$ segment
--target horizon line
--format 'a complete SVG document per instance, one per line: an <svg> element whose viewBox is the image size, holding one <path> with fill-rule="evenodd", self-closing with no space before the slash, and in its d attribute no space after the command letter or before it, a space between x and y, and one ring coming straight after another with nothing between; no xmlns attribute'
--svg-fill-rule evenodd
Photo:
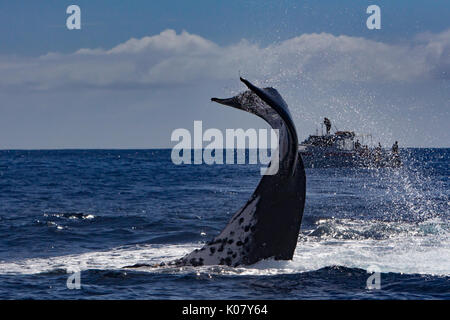
<svg viewBox="0 0 450 320"><path fill-rule="evenodd" d="M171 147L155 147L145 148L141 147L127 148L83 148L74 147L76 148L68 147L63 147L61 148L4 148L6 149L0 148L0 152L5 151L83 151L87 150L96 151L116 151L139 150L171 150L175 148ZM442 146L438 147L434 146L405 146L398 149L450 149L450 146ZM233 148L233 150L258 150L261 148L244 148L246 149L238 148ZM203 150L207 148L189 148L192 150ZM223 148L218 148L223 150L227 150L229 149ZM385 149L390 149L390 147L386 147Z"/></svg>

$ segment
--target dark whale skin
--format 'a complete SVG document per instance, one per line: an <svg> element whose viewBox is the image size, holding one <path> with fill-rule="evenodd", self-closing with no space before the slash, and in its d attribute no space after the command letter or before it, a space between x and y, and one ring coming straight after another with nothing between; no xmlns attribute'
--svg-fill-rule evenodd
<svg viewBox="0 0 450 320"><path fill-rule="evenodd" d="M258 88L246 80L241 78L250 90L228 99L211 98L212 101L252 113L262 118L270 124L272 128L279 130L279 169L263 176L251 197L244 206L235 213L227 225L220 234L201 248L194 251L179 259L153 266L185 266L224 265L236 267L242 265L250 265L262 260L270 258L277 260L288 260L292 259L296 247L304 209L306 189L306 180L303 162L298 151L298 139L296 129L287 105L277 91L272 88ZM130 267L150 266L145 264L138 264ZM271 162L277 161L272 157Z"/></svg>
<svg viewBox="0 0 450 320"><path fill-rule="evenodd" d="M264 119L275 129L279 130L280 149L279 168L276 174L263 176L252 196L242 208L236 212L224 230L215 238L200 249L194 251L182 258L169 263L179 266L190 265L194 266L209 265L226 265L231 266L250 265L264 259L272 258L276 260L291 260L296 247L304 209L306 189L306 178L303 162L298 151L298 139L296 129L287 105L275 89L271 88L260 89L246 80L241 78L250 90L232 98L224 99L213 98L212 101L252 113Z"/></svg>

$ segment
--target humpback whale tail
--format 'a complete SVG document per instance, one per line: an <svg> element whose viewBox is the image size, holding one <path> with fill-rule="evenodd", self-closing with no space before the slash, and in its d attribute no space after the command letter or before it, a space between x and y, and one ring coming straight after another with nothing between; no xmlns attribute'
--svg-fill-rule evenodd
<svg viewBox="0 0 450 320"><path fill-rule="evenodd" d="M236 266L253 264L263 259L272 258L279 260L291 260L297 243L303 212L305 199L306 181L303 163L298 151L298 139L296 129L287 105L279 93L273 88L258 88L246 80L241 78L242 82L250 89L232 98L225 99L211 98L212 101L252 113L262 118L279 132L279 145L278 152L279 162L278 171L274 174L264 175L253 194L244 206L234 214L230 221L220 234L201 248L194 251L182 258L171 262L170 265L190 265L194 266L207 265L221 265Z"/></svg>
<svg viewBox="0 0 450 320"><path fill-rule="evenodd" d="M279 260L288 260L292 259L297 242L302 218L305 200L306 181L303 163L298 151L298 139L296 129L287 105L279 93L274 88L258 88L246 80L241 78L242 82L250 89L232 98L224 99L212 98L212 101L252 113L262 118L271 125L272 129L278 129L279 138L278 155L278 170L263 176L252 196L242 208L235 213L228 224L217 237L204 245L201 249L197 249L183 257L168 263L169 266L177 266L226 265L230 266L251 265L263 259L272 258ZM271 166L266 170L272 170Z"/></svg>

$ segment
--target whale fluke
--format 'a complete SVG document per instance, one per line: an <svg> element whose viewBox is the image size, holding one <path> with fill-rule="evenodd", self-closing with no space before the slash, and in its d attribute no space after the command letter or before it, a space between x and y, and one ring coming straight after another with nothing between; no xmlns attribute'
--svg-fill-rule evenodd
<svg viewBox="0 0 450 320"><path fill-rule="evenodd" d="M253 264L263 259L272 258L279 260L291 260L297 243L304 207L305 199L306 181L303 163L298 151L298 139L296 129L287 105L279 93L274 88L258 88L246 80L241 78L242 82L250 89L232 98L224 99L212 98L212 101L252 113L262 118L270 124L272 128L279 130L279 162L278 171L263 176L252 196L242 208L235 213L228 224L219 235L199 249L193 251L182 258L169 262L168 265L182 266L221 265L236 266Z"/></svg>

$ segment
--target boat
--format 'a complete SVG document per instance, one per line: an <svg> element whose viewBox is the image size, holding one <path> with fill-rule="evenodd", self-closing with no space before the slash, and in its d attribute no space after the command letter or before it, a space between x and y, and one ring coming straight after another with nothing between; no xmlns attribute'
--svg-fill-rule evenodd
<svg viewBox="0 0 450 320"><path fill-rule="evenodd" d="M398 149L398 142L396 141L390 150L383 149L380 143L375 147L364 143L369 136L372 140L372 134L360 135L356 135L354 131L336 131L331 134L331 122L328 118L324 118L323 124L326 128L326 133L323 133L323 127L320 136L317 131L315 135L311 135L300 144L298 149L306 167L312 168L319 167L366 167L370 168L391 167L400 167L402 164Z"/></svg>

